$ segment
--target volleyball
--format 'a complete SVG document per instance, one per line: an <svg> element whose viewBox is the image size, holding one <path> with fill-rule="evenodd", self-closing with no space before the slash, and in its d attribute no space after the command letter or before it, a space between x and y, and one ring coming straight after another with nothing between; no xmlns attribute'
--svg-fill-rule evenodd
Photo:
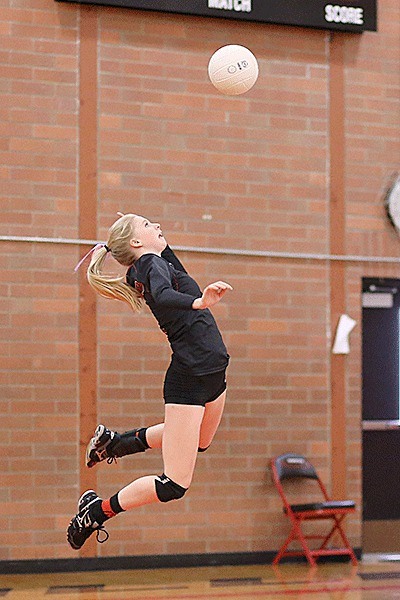
<svg viewBox="0 0 400 600"><path fill-rule="evenodd" d="M257 60L253 53L246 47L239 45L228 45L218 49L211 57L208 66L208 74L211 81L217 90L226 95L239 95L244 93L251 89L258 79L259 69Z"/></svg>

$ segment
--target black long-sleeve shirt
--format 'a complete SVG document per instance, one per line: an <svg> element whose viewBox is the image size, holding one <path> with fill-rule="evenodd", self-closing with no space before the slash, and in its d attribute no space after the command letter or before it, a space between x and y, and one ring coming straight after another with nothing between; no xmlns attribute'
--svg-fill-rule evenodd
<svg viewBox="0 0 400 600"><path fill-rule="evenodd" d="M227 367L229 356L214 318L208 309L200 310L191 309L195 299L201 297L202 293L196 281L189 275L171 249L167 246L161 257L155 254L143 254L127 271L126 280L129 285L142 293L146 302L163 332L167 335L172 351L172 364L177 370L195 375L200 375L217 372Z"/></svg>

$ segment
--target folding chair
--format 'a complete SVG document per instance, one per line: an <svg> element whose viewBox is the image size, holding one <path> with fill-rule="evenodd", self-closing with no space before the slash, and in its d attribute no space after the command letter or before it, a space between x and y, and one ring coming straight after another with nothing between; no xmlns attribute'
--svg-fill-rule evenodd
<svg viewBox="0 0 400 600"><path fill-rule="evenodd" d="M315 566L318 558L322 556L343 555L348 555L353 565L357 564L357 560L342 527L342 522L346 515L355 511L355 503L349 500L339 501L330 500L325 487L312 464L303 455L292 453L286 453L271 460L272 478L283 502L283 511L291 522L291 530L286 540L274 559L273 564L278 564L283 557L292 556L305 556L311 566ZM285 484L281 483L286 480L315 480L318 485L312 487L318 491L318 501L309 503L295 504L289 503L288 495ZM327 535L304 535L302 528L303 522L313 520L332 520L331 527ZM328 548L328 544L336 531L343 543L343 548ZM323 540L318 549L311 549L308 544L310 539ZM292 541L300 542L302 550L286 550ZM307 493L302 486L303 495Z"/></svg>

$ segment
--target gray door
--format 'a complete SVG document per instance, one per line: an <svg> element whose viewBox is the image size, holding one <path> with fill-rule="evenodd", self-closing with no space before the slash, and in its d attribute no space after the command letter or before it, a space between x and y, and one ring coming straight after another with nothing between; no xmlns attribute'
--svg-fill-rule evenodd
<svg viewBox="0 0 400 600"><path fill-rule="evenodd" d="M400 442L399 397L399 326L400 304L400 280L388 279L367 279L363 280L362 341L362 384L363 450L363 551L370 553L400 553Z"/></svg>

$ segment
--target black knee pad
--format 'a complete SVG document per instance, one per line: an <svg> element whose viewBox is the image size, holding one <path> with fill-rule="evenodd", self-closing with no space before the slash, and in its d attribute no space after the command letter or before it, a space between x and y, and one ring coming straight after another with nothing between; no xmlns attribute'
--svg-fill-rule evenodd
<svg viewBox="0 0 400 600"><path fill-rule="evenodd" d="M161 476L157 476L155 480L155 484L156 492L157 496L161 502L170 502L168 501L179 499L183 497L187 490L188 489L179 485L170 479L163 473Z"/></svg>

